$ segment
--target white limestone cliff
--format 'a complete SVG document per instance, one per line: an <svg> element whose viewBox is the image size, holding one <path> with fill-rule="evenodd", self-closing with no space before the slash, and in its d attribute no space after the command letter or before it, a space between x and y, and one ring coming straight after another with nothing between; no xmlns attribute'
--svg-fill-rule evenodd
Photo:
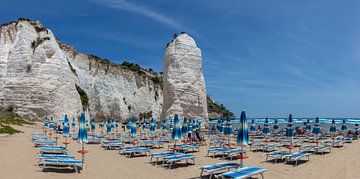
<svg viewBox="0 0 360 179"><path fill-rule="evenodd" d="M27 19L21 19L0 26L0 105L5 107L13 105L17 113L30 119L36 119L41 118L46 115L52 115L56 118L60 118L65 114L72 116L77 116L85 109L91 116L112 117L124 119L133 115L146 112L152 112L153 117L157 118L160 117L161 107L163 98L161 86L157 80L151 78L161 78L156 74L148 72L142 69L134 71L123 66L110 63L95 56L78 53L75 49L59 42L50 30L43 27L39 22L31 21ZM85 106L78 89L85 91L88 100Z"/></svg>
<svg viewBox="0 0 360 179"><path fill-rule="evenodd" d="M164 58L164 83L163 85L164 101L162 108L162 118L171 118L176 112L182 117L186 117L194 119L208 119L206 92L205 82L202 70L202 56L200 48L198 48L193 38L185 33L178 36L167 46Z"/></svg>

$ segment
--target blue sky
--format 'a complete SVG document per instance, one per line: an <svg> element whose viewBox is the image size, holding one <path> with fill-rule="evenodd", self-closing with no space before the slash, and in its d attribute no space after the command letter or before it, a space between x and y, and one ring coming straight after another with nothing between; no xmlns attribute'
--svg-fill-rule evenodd
<svg viewBox="0 0 360 179"><path fill-rule="evenodd" d="M72 45L82 52L97 55L117 63L127 60L158 71L162 71L162 62L165 44L171 39L174 32L186 31L196 40L203 53L203 68L208 94L237 114L246 109L248 117L286 117L290 112L295 117L360 117L360 10L360 1L350 0L345 2L328 0L305 0L301 1L289 0L227 0L223 1L209 0L184 0L180 1L158 0L146 1L124 0L34 1L18 0L16 1L0 1L0 21L4 23L22 17L40 20L44 25L52 30L61 41Z"/></svg>

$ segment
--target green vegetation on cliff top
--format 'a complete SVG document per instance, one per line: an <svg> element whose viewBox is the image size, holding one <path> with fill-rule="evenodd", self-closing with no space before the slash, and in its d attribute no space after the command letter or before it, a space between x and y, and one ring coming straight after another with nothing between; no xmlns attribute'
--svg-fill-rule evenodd
<svg viewBox="0 0 360 179"><path fill-rule="evenodd" d="M12 112L14 111L14 107L12 106L7 107L6 109L0 106L0 134L13 134L21 132L21 131L15 129L10 125L17 125L21 126L25 124L27 124L29 125L34 123L29 122L17 114L18 113Z"/></svg>

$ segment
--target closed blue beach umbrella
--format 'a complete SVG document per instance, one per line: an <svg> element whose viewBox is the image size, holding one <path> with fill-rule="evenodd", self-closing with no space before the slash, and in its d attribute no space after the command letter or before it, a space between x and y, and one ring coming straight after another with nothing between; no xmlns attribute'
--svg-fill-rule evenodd
<svg viewBox="0 0 360 179"><path fill-rule="evenodd" d="M72 121L72 125L71 123L73 130L76 126L76 122L74 117L73 117Z"/></svg>
<svg viewBox="0 0 360 179"><path fill-rule="evenodd" d="M44 128L48 128L48 125L49 121L47 117L48 116L45 116L44 121Z"/></svg>
<svg viewBox="0 0 360 179"><path fill-rule="evenodd" d="M251 121L250 131L252 132L256 132L256 126L255 121L253 118Z"/></svg>
<svg viewBox="0 0 360 179"><path fill-rule="evenodd" d="M321 133L320 124L318 116L315 120L315 122L312 132L313 134L318 135Z"/></svg>
<svg viewBox="0 0 360 179"><path fill-rule="evenodd" d="M279 128L278 121L279 120L275 119L273 128L274 130L278 130Z"/></svg>
<svg viewBox="0 0 360 179"><path fill-rule="evenodd" d="M146 124L146 120L144 119L142 123L142 130L145 131L147 126Z"/></svg>
<svg viewBox="0 0 360 179"><path fill-rule="evenodd" d="M162 129L163 131L167 131L167 127L166 120L164 118L162 121Z"/></svg>
<svg viewBox="0 0 360 179"><path fill-rule="evenodd" d="M136 124L136 119L134 116L131 122L131 136L135 137L137 133L136 128L137 127Z"/></svg>
<svg viewBox="0 0 360 179"><path fill-rule="evenodd" d="M335 119L332 119L332 125L330 127L329 132L332 133L336 133L336 126Z"/></svg>
<svg viewBox="0 0 360 179"><path fill-rule="evenodd" d="M111 121L109 118L107 121L106 127L106 131L107 133L111 133L112 128L111 127Z"/></svg>
<svg viewBox="0 0 360 179"><path fill-rule="evenodd" d="M169 125L170 130L172 130L174 126L174 121L175 120L171 119L169 121L170 124Z"/></svg>
<svg viewBox="0 0 360 179"><path fill-rule="evenodd" d="M88 138L86 126L85 114L83 113L82 113L80 118L80 122L78 134L78 142L82 144L82 143L86 142L84 143L88 142Z"/></svg>
<svg viewBox="0 0 360 179"><path fill-rule="evenodd" d="M154 134L156 129L156 126L154 118L153 117L150 121L150 133Z"/></svg>
<svg viewBox="0 0 360 179"><path fill-rule="evenodd" d="M115 123L115 127L118 131L119 125L119 120L116 120Z"/></svg>
<svg viewBox="0 0 360 179"><path fill-rule="evenodd" d="M218 129L220 133L223 133L224 131L224 120L220 120L219 126ZM193 126L193 131L194 129L194 124Z"/></svg>
<svg viewBox="0 0 360 179"><path fill-rule="evenodd" d="M95 132L95 120L96 119L92 118L91 123L91 131L94 132Z"/></svg>
<svg viewBox="0 0 360 179"><path fill-rule="evenodd" d="M293 120L292 116L290 113L287 126L286 131L286 137L293 137L294 133Z"/></svg>
<svg viewBox="0 0 360 179"><path fill-rule="evenodd" d="M128 131L131 131L132 127L132 119L130 118L129 117L128 122L126 127Z"/></svg>
<svg viewBox="0 0 360 179"><path fill-rule="evenodd" d="M185 135L186 136L188 132L188 126L187 122L188 124L186 117L185 117L183 121L182 128L181 129L182 135Z"/></svg>
<svg viewBox="0 0 360 179"><path fill-rule="evenodd" d="M54 121L52 116L50 119L49 126L49 127L52 131L54 128Z"/></svg>
<svg viewBox="0 0 360 179"><path fill-rule="evenodd" d="M174 119L174 126L171 137L173 137L171 138L175 141L175 145L176 145L176 141L180 139L181 139L181 130L179 125L179 121L178 114L175 114Z"/></svg>
<svg viewBox="0 0 360 179"><path fill-rule="evenodd" d="M188 134L191 134L193 131L192 125L192 121L193 120L189 119L188 124Z"/></svg>
<svg viewBox="0 0 360 179"><path fill-rule="evenodd" d="M242 111L241 113L240 120L240 124L237 136L237 141L236 139L237 145L241 145L241 150L243 150L243 147L247 145L248 145L249 139L249 135L248 131L247 122L245 111ZM240 167L244 166L243 165L243 157L242 159L243 153L241 153Z"/></svg>
<svg viewBox="0 0 360 179"><path fill-rule="evenodd" d="M342 123L341 130L344 131L348 130L347 129L346 120L344 119L343 118Z"/></svg>
<svg viewBox="0 0 360 179"><path fill-rule="evenodd" d="M305 128L306 131L310 131L311 130L311 126L310 121L308 118L307 121Z"/></svg>
<svg viewBox="0 0 360 179"><path fill-rule="evenodd" d="M69 134L69 120L66 114L64 120L63 132L63 136L66 136L66 138Z"/></svg>
<svg viewBox="0 0 360 179"><path fill-rule="evenodd" d="M265 121L263 129L263 134L267 135L268 134L270 133L269 122L267 117L265 120Z"/></svg>
<svg viewBox="0 0 360 179"><path fill-rule="evenodd" d="M198 126L195 119L193 120L192 121L192 129L194 132L197 128L198 130ZM222 125L222 131L223 133L224 126L224 122Z"/></svg>

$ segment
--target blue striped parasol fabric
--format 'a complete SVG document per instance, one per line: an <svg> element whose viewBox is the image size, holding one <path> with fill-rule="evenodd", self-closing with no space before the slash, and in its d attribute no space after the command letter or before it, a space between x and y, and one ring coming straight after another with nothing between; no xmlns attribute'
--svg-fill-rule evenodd
<svg viewBox="0 0 360 179"><path fill-rule="evenodd" d="M44 121L44 127L47 128L48 128L48 125L49 121L47 117L48 116L45 116Z"/></svg>
<svg viewBox="0 0 360 179"><path fill-rule="evenodd" d="M237 136L237 141L236 141L238 145L245 146L243 145L248 145L249 140L249 136L246 117L245 111L242 111L241 113L240 120L240 124Z"/></svg>
<svg viewBox="0 0 360 179"><path fill-rule="evenodd" d="M310 121L308 118L306 123L305 130L307 131L311 131L311 126Z"/></svg>
<svg viewBox="0 0 360 179"><path fill-rule="evenodd" d="M343 119L342 122L341 130L344 131L348 130L347 129L347 127L345 119Z"/></svg>
<svg viewBox="0 0 360 179"><path fill-rule="evenodd" d="M154 118L151 118L150 123L150 133L154 134L156 129L156 126Z"/></svg>
<svg viewBox="0 0 360 179"><path fill-rule="evenodd" d="M329 132L332 133L336 133L336 126L335 119L332 119L332 125L330 127Z"/></svg>
<svg viewBox="0 0 360 179"><path fill-rule="evenodd" d="M137 133L136 128L137 128L136 123L136 119L134 116L131 122L131 136L134 137L138 134Z"/></svg>
<svg viewBox="0 0 360 179"><path fill-rule="evenodd" d="M275 130L279 130L279 126L278 121L279 120L275 119L273 129Z"/></svg>
<svg viewBox="0 0 360 179"><path fill-rule="evenodd" d="M82 112L80 119L79 129L78 134L78 142L81 143L87 143L88 141L88 137L87 133L86 124L85 114L83 113Z"/></svg>
<svg viewBox="0 0 360 179"><path fill-rule="evenodd" d="M193 132L192 124L192 120L190 118L188 121L188 127L187 131L188 129L188 134Z"/></svg>
<svg viewBox="0 0 360 179"><path fill-rule="evenodd" d="M315 120L315 123L313 128L312 131L313 134L318 135L321 133L320 122L319 123L319 119L318 116Z"/></svg>
<svg viewBox="0 0 360 179"><path fill-rule="evenodd" d="M178 114L175 114L174 119L174 127L172 131L172 135L171 136L174 141L180 140L181 138L181 131L179 123L179 119Z"/></svg>
<svg viewBox="0 0 360 179"><path fill-rule="evenodd" d="M185 135L185 137L188 132L188 122L185 116L182 124L182 128L181 129L182 135Z"/></svg>
<svg viewBox="0 0 360 179"><path fill-rule="evenodd" d="M146 123L146 119L143 119L142 124L142 131L145 131L147 127Z"/></svg>
<svg viewBox="0 0 360 179"><path fill-rule="evenodd" d="M163 131L167 131L167 124L165 119L163 119L162 122L162 129Z"/></svg>
<svg viewBox="0 0 360 179"><path fill-rule="evenodd" d="M264 124L263 130L263 134L264 134L266 135L270 133L270 130L268 118L266 118Z"/></svg>
<svg viewBox="0 0 360 179"><path fill-rule="evenodd" d="M129 117L128 122L126 127L128 131L131 131L132 127L132 120L134 119L130 118Z"/></svg>
<svg viewBox="0 0 360 179"><path fill-rule="evenodd" d="M72 121L72 125L71 123L73 129L75 129L76 125L76 122L74 117L73 117Z"/></svg>
<svg viewBox="0 0 360 179"><path fill-rule="evenodd" d="M111 133L112 128L111 127L111 120L110 117L107 121L106 127L106 131L107 133Z"/></svg>
<svg viewBox="0 0 360 179"><path fill-rule="evenodd" d="M95 122L95 118L92 118L91 123L91 131L94 132L95 132L95 124L96 126Z"/></svg>
<svg viewBox="0 0 360 179"><path fill-rule="evenodd" d="M63 132L63 136L68 136L69 134L69 120L66 114L64 120Z"/></svg>
<svg viewBox="0 0 360 179"><path fill-rule="evenodd" d="M253 118L251 121L250 131L252 132L256 132L256 126L255 121Z"/></svg>
<svg viewBox="0 0 360 179"><path fill-rule="evenodd" d="M54 121L52 116L50 119L49 126L49 127L52 131L54 128Z"/></svg>
<svg viewBox="0 0 360 179"><path fill-rule="evenodd" d="M286 137L293 137L294 133L294 129L293 122L292 114L290 114L289 117L287 126L286 131Z"/></svg>

